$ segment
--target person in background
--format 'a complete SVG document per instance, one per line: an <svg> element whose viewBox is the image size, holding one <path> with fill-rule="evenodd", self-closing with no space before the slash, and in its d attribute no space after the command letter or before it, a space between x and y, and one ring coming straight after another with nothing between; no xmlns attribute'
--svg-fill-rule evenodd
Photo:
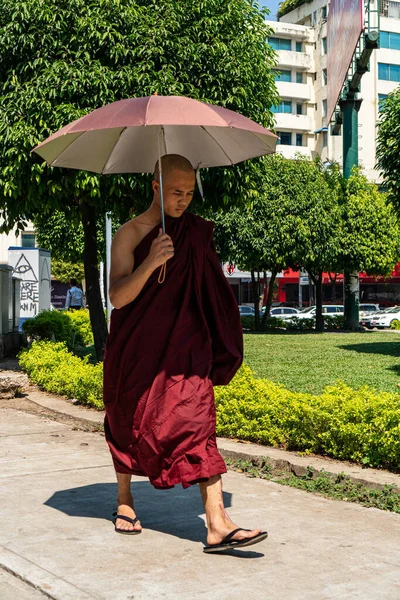
<svg viewBox="0 0 400 600"><path fill-rule="evenodd" d="M82 289L78 288L76 279L72 278L70 281L70 288L67 292L66 302L64 307L69 310L78 310L84 308L84 295Z"/></svg>

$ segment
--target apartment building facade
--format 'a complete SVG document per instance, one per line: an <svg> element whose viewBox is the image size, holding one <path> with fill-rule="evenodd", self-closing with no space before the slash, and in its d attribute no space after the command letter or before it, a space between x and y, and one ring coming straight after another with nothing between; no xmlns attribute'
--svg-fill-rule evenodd
<svg viewBox="0 0 400 600"><path fill-rule="evenodd" d="M314 0L305 3L280 18L278 22L268 22L275 32L269 42L278 52L277 77L277 87L282 99L280 104L274 108L277 129L280 139L279 151L289 158L297 152L310 156L320 155L323 161L335 161L342 165L342 135L332 135L327 118L327 88L328 84L327 57L327 22L329 11L329 0ZM380 0L380 48L372 53L369 71L362 78L360 96L362 102L359 114L359 162L368 178L379 183L380 177L376 169L376 129L381 102L400 84L400 0ZM378 0L370 0L371 8L378 8ZM306 119L296 118L300 110Z"/></svg>

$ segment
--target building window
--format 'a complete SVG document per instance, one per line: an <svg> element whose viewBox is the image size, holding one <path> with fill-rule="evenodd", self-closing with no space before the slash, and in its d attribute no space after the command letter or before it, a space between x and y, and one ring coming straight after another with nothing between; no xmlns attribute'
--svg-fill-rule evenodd
<svg viewBox="0 0 400 600"><path fill-rule="evenodd" d="M278 143L282 145L292 145L292 133L290 132L277 132L279 139Z"/></svg>
<svg viewBox="0 0 400 600"><path fill-rule="evenodd" d="M271 110L274 113L283 113L290 114L292 111L292 104L290 100L283 100L285 101L281 101L278 105L272 107Z"/></svg>
<svg viewBox="0 0 400 600"><path fill-rule="evenodd" d="M268 39L268 41L269 45L274 49L278 51L281 50L287 50L291 51L291 39L287 39L274 37L272 37Z"/></svg>
<svg viewBox="0 0 400 600"><path fill-rule="evenodd" d="M289 70L283 70L279 71L274 71L275 76L275 80L286 82L291 82L291 71Z"/></svg>
<svg viewBox="0 0 400 600"><path fill-rule="evenodd" d="M327 131L323 131L322 134L323 147L327 147L328 145L328 133Z"/></svg>
<svg viewBox="0 0 400 600"><path fill-rule="evenodd" d="M398 82L400 82L400 65L394 64L382 63L378 63L378 79L383 80Z"/></svg>
<svg viewBox="0 0 400 600"><path fill-rule="evenodd" d="M297 72L296 75L296 83L298 83L302 84L303 82L303 73L301 72Z"/></svg>
<svg viewBox="0 0 400 600"><path fill-rule="evenodd" d="M303 146L303 134L299 133L296 133L296 146Z"/></svg>
<svg viewBox="0 0 400 600"><path fill-rule="evenodd" d="M322 72L322 85L325 86L327 85L327 69L323 69Z"/></svg>
<svg viewBox="0 0 400 600"><path fill-rule="evenodd" d="M327 116L327 99L323 99L322 102L322 116L325 117Z"/></svg>
<svg viewBox="0 0 400 600"><path fill-rule="evenodd" d="M322 55L326 55L327 53L327 37L323 37L321 41L321 53Z"/></svg>
<svg viewBox="0 0 400 600"><path fill-rule="evenodd" d="M322 19L325 20L327 19L327 6L323 6L325 7L322 7L321 12Z"/></svg>
<svg viewBox="0 0 400 600"><path fill-rule="evenodd" d="M35 234L23 233L21 235L21 246L25 248L34 248L35 246L35 242L36 238Z"/></svg>
<svg viewBox="0 0 400 600"><path fill-rule="evenodd" d="M296 114L298 115L302 115L303 113L303 105L301 103L297 103L296 106Z"/></svg>
<svg viewBox="0 0 400 600"><path fill-rule="evenodd" d="M380 31L380 48L383 48L395 50L400 50L400 33L390 32Z"/></svg>
<svg viewBox="0 0 400 600"><path fill-rule="evenodd" d="M300 41L296 41L296 52L302 52L302 42Z"/></svg>
<svg viewBox="0 0 400 600"><path fill-rule="evenodd" d="M378 108L379 112L384 107L384 103L385 99L389 96L386 94L379 94L378 97Z"/></svg>

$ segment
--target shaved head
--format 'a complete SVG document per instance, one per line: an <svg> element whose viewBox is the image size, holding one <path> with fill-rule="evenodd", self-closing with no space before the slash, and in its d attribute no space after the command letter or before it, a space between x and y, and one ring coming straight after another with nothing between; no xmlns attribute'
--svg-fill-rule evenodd
<svg viewBox="0 0 400 600"><path fill-rule="evenodd" d="M183 173L194 175L194 170L192 164L184 157L180 155L176 154L168 154L161 157L162 164L162 168L163 180L166 181L169 177L170 174L174 171L179 171ZM154 171L154 180L159 182L159 161L157 161Z"/></svg>

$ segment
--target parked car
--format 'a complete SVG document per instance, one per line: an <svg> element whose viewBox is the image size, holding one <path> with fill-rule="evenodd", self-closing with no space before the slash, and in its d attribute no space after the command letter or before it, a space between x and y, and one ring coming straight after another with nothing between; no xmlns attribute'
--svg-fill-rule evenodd
<svg viewBox="0 0 400 600"><path fill-rule="evenodd" d="M254 308L246 305L239 305L239 308L240 316L253 316L255 315L255 311Z"/></svg>
<svg viewBox="0 0 400 600"><path fill-rule="evenodd" d="M344 305L322 305L322 312L323 316L344 316ZM295 315L296 318L301 319L316 318L316 306L311 306L301 311Z"/></svg>
<svg viewBox="0 0 400 600"><path fill-rule="evenodd" d="M369 316L378 312L379 312L379 305L377 304L360 304L359 307L359 316L361 321L364 317L369 317Z"/></svg>
<svg viewBox="0 0 400 600"><path fill-rule="evenodd" d="M370 328L376 327L380 329L389 328L393 322L393 321L398 320L400 321L400 307L396 306L383 311L380 311L373 316L370 321Z"/></svg>
<svg viewBox="0 0 400 600"><path fill-rule="evenodd" d="M360 319L360 325L369 329L372 329L373 327L371 323L372 320L376 320L378 317L392 309L394 307L388 307L390 308L383 309L370 314Z"/></svg>
<svg viewBox="0 0 400 600"><path fill-rule="evenodd" d="M296 315L300 312L299 310L291 307L275 307L270 309L270 316L272 317L276 317L282 319L284 319L292 317ZM265 305L262 309L262 314L264 314L266 309Z"/></svg>

